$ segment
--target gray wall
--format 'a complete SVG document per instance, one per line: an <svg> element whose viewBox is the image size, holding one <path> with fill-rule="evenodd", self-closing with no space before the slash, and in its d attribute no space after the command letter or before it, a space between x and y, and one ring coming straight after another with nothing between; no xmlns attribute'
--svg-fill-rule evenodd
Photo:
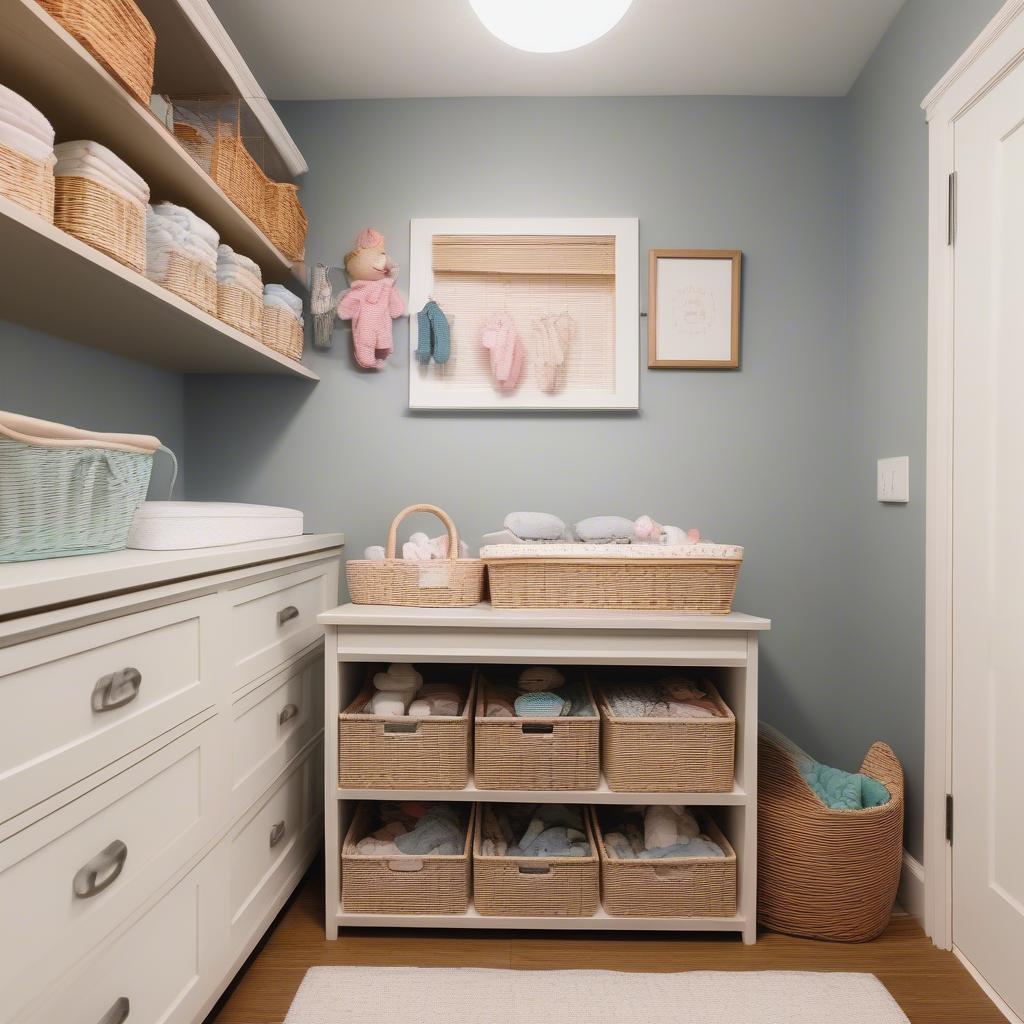
<svg viewBox="0 0 1024 1024"><path fill-rule="evenodd" d="M182 465L174 495L180 498L184 492L184 453L185 441L183 377L178 375L72 343L0 320L0 409L74 425L88 429L154 434L175 453ZM156 455L149 495L166 500L170 483L170 467L166 456Z"/></svg>
<svg viewBox="0 0 1024 1024"><path fill-rule="evenodd" d="M857 690L878 706L860 713L890 723L907 775L907 848L920 858L923 785L924 520L927 311L927 129L919 103L1001 6L1000 0L908 0L849 95L849 185L847 227L848 338L854 460L848 470L852 481L849 540L856 553L844 602L848 617L851 664L857 666ZM881 505L874 500L876 459L892 455L910 455L912 500L907 506Z"/></svg>

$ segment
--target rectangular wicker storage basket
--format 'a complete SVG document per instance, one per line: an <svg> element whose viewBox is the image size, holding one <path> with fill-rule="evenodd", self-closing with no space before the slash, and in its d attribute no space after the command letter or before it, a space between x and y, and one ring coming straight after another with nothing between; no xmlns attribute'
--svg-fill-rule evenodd
<svg viewBox="0 0 1024 1024"><path fill-rule="evenodd" d="M485 916L546 917L591 917L597 912L600 902L600 865L590 809L584 809L584 823L592 856L546 858L532 857L485 856L482 852L482 809L478 808L473 847L473 898L476 911Z"/></svg>
<svg viewBox="0 0 1024 1024"><path fill-rule="evenodd" d="M702 830L724 850L725 857L666 858L657 860L625 859L611 857L603 841L603 831L598 813L597 832L601 871L602 906L608 915L618 917L733 917L737 911L737 860L735 852L714 820L705 814L698 815Z"/></svg>
<svg viewBox="0 0 1024 1024"><path fill-rule="evenodd" d="M262 340L263 297L237 285L217 282L217 317L224 323L257 340Z"/></svg>
<svg viewBox="0 0 1024 1024"><path fill-rule="evenodd" d="M600 781L600 720L595 713L594 717L486 718L487 679L480 673L477 685L474 749L474 780L478 789L539 791L596 789ZM585 680L587 693L593 703L593 693Z"/></svg>
<svg viewBox="0 0 1024 1024"><path fill-rule="evenodd" d="M218 306L217 282L215 271L206 264L180 249L175 248L168 251L166 271L162 278L149 274L152 280L199 308L216 317Z"/></svg>
<svg viewBox="0 0 1024 1024"><path fill-rule="evenodd" d="M54 225L137 272L144 273L146 260L146 212L144 206L89 178L63 174L55 179Z"/></svg>
<svg viewBox="0 0 1024 1024"><path fill-rule="evenodd" d="M304 347L304 333L302 323L291 313L279 307L263 305L261 316L260 339L263 344L282 355L297 361L301 360Z"/></svg>
<svg viewBox="0 0 1024 1024"><path fill-rule="evenodd" d="M432 716L428 718L390 717L362 713L372 694L372 687L367 687L348 708L339 715L339 786L353 788L415 789L420 788L461 790L468 784L471 767L471 718L474 706L475 676L470 682L462 713L456 717ZM438 681L437 672L432 672L430 681ZM458 688L465 693L466 687L457 683Z"/></svg>
<svg viewBox="0 0 1024 1024"><path fill-rule="evenodd" d="M5 197L52 223L54 208L54 176L55 156L45 160L34 160L12 148L0 144L0 195Z"/></svg>
<svg viewBox="0 0 1024 1024"><path fill-rule="evenodd" d="M609 789L619 792L730 792L734 784L736 718L711 682L702 680L700 685L723 714L720 718L697 719L616 717L597 683L597 705L601 718L601 757L604 776Z"/></svg>
<svg viewBox="0 0 1024 1024"><path fill-rule="evenodd" d="M156 38L152 27L132 0L39 0L41 6L87 49L106 70L124 86L126 90L147 107L152 93Z"/></svg>
<svg viewBox="0 0 1024 1024"><path fill-rule="evenodd" d="M298 186L290 183L278 183L268 179L264 188L262 221L261 225L272 242L290 259L297 262L303 260L308 229L308 219L298 197Z"/></svg>
<svg viewBox="0 0 1024 1024"><path fill-rule="evenodd" d="M346 562L347 581L352 603L418 607L470 607L482 601L485 595L485 568L481 559L459 558L458 532L452 519L441 509L433 505L421 504L407 507L396 516L390 526L383 560L357 559ZM429 512L441 519L448 532L448 558L423 561L396 558L398 526L406 516L418 512Z"/></svg>
<svg viewBox="0 0 1024 1024"><path fill-rule="evenodd" d="M371 804L359 803L342 847L342 902L346 913L387 914L464 914L468 910L471 897L472 847L476 807L468 808L466 846L458 856L388 857L367 856L356 852L356 843L368 834L373 808Z"/></svg>

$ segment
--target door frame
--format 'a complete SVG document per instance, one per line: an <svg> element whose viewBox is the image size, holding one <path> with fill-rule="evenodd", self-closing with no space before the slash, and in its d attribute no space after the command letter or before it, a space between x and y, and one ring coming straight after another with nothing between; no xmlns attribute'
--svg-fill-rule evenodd
<svg viewBox="0 0 1024 1024"><path fill-rule="evenodd" d="M929 145L927 419L925 675L924 928L937 947L952 949L952 855L946 836L946 796L952 792L952 612L953 386L954 382L953 343L955 212L955 182L949 180L954 168L954 123L1024 58L1024 0L1007 0L982 32L924 99Z"/></svg>

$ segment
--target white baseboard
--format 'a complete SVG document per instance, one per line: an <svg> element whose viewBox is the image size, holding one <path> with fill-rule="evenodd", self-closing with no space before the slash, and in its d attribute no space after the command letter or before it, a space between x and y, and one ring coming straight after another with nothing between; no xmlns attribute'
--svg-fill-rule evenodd
<svg viewBox="0 0 1024 1024"><path fill-rule="evenodd" d="M1024 1024L1024 1023L990 986L986 980L954 943L952 949L953 953L964 966L968 972L997 1008L1011 1024Z"/></svg>
<svg viewBox="0 0 1024 1024"><path fill-rule="evenodd" d="M925 886L923 865L905 850L902 857L902 867L901 878L897 898L898 902L907 913L923 924L925 915Z"/></svg>

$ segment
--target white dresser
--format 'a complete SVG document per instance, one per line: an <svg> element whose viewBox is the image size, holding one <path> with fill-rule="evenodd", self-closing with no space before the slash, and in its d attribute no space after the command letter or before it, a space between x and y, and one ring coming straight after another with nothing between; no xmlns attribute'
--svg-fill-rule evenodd
<svg viewBox="0 0 1024 1024"><path fill-rule="evenodd" d="M0 978L0 1022L24 1024L192 1024L203 1019L288 897L320 845L322 830L323 654L318 614L337 603L341 534L328 534L186 552L131 552L0 566Z"/></svg>

